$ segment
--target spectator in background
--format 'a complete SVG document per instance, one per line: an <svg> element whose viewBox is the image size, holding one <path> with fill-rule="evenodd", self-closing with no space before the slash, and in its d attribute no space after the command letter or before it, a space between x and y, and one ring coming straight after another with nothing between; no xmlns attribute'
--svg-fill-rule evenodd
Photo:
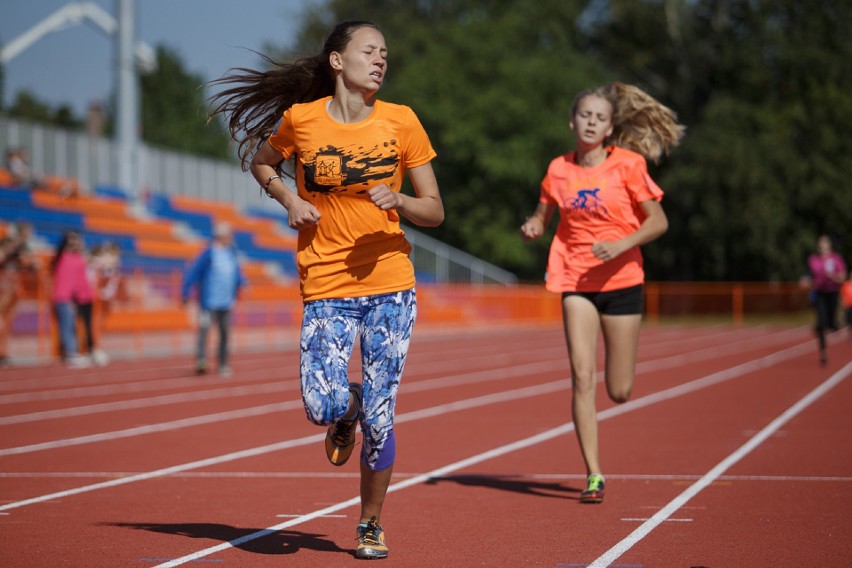
<svg viewBox="0 0 852 568"><path fill-rule="evenodd" d="M837 314L838 310L839 291L846 277L847 271L845 263L842 257L834 251L831 239L828 235L824 234L818 237L817 244L817 251L809 256L807 262L807 273L802 279L802 286L811 289L811 299L816 315L815 331L817 335L819 351L819 358L822 365L827 364L828 359L827 355L826 332L838 330Z"/></svg>
<svg viewBox="0 0 852 568"><path fill-rule="evenodd" d="M11 232L0 241L0 368L11 364L8 352L8 345L18 303L20 299L21 279L26 271L35 271L37 267L35 256L33 255L28 243L32 230L30 224L20 223L12 226Z"/></svg>
<svg viewBox="0 0 852 568"><path fill-rule="evenodd" d="M94 347L91 329L91 306L94 295L88 276L83 240L80 234L75 231L67 231L61 239L51 263L51 271L53 278L51 298L58 326L61 355L69 368L89 367L92 361L90 357L84 356L80 353L76 329L76 321L78 312L85 325L90 349Z"/></svg>
<svg viewBox="0 0 852 568"><path fill-rule="evenodd" d="M52 190L64 197L74 197L80 195L80 189L77 180L55 177L41 176L36 174L29 163L28 152L22 148L10 148L5 155L5 166L12 177L12 182L14 186L35 190L43 189Z"/></svg>
<svg viewBox="0 0 852 568"><path fill-rule="evenodd" d="M30 189L36 189L45 188L47 185L43 179L35 174L28 162L28 154L26 150L22 148L11 148L6 151L5 160L5 166L13 178L13 185Z"/></svg>
<svg viewBox="0 0 852 568"><path fill-rule="evenodd" d="M100 303L100 312L103 317L108 317L114 302L123 299L125 295L124 288L124 281L120 268L120 250L116 243L107 241L93 247L89 266L91 273L91 279L96 291L96 296Z"/></svg>
<svg viewBox="0 0 852 568"><path fill-rule="evenodd" d="M196 288L199 305L198 322L198 333L196 355L196 374L203 374L207 372L206 346L209 329L215 323L218 328L219 337L218 350L218 371L221 376L226 377L231 375L229 364L229 340L232 309L240 289L245 283L233 241L231 227L225 223L219 223L214 228L214 235L210 244L189 267L184 276L181 294L181 298L184 305L188 302L191 291Z"/></svg>

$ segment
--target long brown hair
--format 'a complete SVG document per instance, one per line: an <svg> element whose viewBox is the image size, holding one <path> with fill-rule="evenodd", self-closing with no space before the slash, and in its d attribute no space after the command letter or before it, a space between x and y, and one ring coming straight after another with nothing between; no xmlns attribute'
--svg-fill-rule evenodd
<svg viewBox="0 0 852 568"><path fill-rule="evenodd" d="M208 120L221 113L228 116L228 128L232 138L239 144L237 150L243 169L247 170L251 157L259 146L271 133L282 114L294 104L314 101L335 93L335 77L329 63L329 55L333 52L342 52L348 44L354 32L363 27L379 28L369 21L345 21L336 26L325 41L322 52L316 55L299 59L292 63L277 62L264 54L258 53L269 65L269 69L265 71L242 68L235 68L221 78L211 81L209 85L233 85L210 98L212 108Z"/></svg>
<svg viewBox="0 0 852 568"><path fill-rule="evenodd" d="M672 148L678 145L684 135L686 127L678 123L676 113L637 87L619 82L614 82L607 85L583 91L576 96L572 105L572 116L575 114L580 101L589 96L599 96L610 102L613 109L613 132L604 143L608 145L613 144L637 152L657 163L663 154L669 154Z"/></svg>

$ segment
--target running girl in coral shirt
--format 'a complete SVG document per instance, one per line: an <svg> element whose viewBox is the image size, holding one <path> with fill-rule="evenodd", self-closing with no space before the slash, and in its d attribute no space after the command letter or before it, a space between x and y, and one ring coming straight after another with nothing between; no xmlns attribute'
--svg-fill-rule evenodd
<svg viewBox="0 0 852 568"><path fill-rule="evenodd" d="M576 140L576 151L553 159L542 182L539 205L519 230L525 240L541 238L554 213L559 210L559 225L551 246L546 275L546 289L562 294L563 317L573 381L572 410L580 447L587 469L587 485L579 497L582 503L600 503L604 496L604 481L598 455L598 434L595 402L597 337L602 330L606 351L605 381L610 398L618 404L628 401L633 387L636 357L643 306L644 271L639 247L661 236L669 225L660 201L664 193L648 175L645 158L657 159L680 141L684 128L677 123L673 112L636 87L615 83L578 94L573 103L570 125Z"/></svg>

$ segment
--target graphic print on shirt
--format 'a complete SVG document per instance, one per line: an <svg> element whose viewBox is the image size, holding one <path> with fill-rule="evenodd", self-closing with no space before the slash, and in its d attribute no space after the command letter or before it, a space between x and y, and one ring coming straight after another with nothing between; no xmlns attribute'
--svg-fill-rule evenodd
<svg viewBox="0 0 852 568"><path fill-rule="evenodd" d="M583 215L591 217L606 218L610 215L603 200L599 195L602 188L598 187L593 188L579 189L573 199L568 202L563 203L563 207L570 213Z"/></svg>
<svg viewBox="0 0 852 568"><path fill-rule="evenodd" d="M363 193L377 182L383 182L390 186L397 173L399 158L396 140L391 140L383 143L381 147L377 146L370 148L346 146L340 148L330 145L320 148L313 156L307 155L303 163L305 184L305 189L310 192L323 193L337 193L348 192Z"/></svg>

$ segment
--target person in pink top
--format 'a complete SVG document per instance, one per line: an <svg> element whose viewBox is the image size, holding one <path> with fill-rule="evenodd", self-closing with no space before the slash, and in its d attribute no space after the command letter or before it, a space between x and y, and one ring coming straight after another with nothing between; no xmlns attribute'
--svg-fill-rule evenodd
<svg viewBox="0 0 852 568"><path fill-rule="evenodd" d="M836 331L838 327L837 315L838 311L839 292L846 277L847 267L841 255L834 251L831 238L824 233L817 238L817 251L809 256L807 262L807 274L803 278L803 284L811 289L811 297L816 315L815 331L818 342L820 363L825 366L828 361L826 335L826 331Z"/></svg>
<svg viewBox="0 0 852 568"><path fill-rule="evenodd" d="M633 85L616 83L581 92L573 101L570 123L577 149L552 160L542 183L538 206L519 229L523 240L540 238L558 209L559 222L550 250L546 276L546 289L562 294L563 318L573 382L573 419L587 471L587 485L580 495L581 503L601 503L604 496L604 479L599 461L596 409L597 337L602 331L606 353L605 382L610 398L617 403L627 402L632 392L643 304L644 271L639 247L663 235L669 223L660 203L663 193L647 172L646 157L655 160L679 143L685 128L677 123L675 113Z"/></svg>
<svg viewBox="0 0 852 568"><path fill-rule="evenodd" d="M94 297L94 292L88 276L83 240L80 234L74 231L68 231L63 235L51 263L51 269L53 280L51 299L58 326L61 351L67 365L73 369L90 366L90 359L80 354L76 332L76 320L79 306L80 315L86 325L87 337L92 345L91 318L91 308Z"/></svg>

